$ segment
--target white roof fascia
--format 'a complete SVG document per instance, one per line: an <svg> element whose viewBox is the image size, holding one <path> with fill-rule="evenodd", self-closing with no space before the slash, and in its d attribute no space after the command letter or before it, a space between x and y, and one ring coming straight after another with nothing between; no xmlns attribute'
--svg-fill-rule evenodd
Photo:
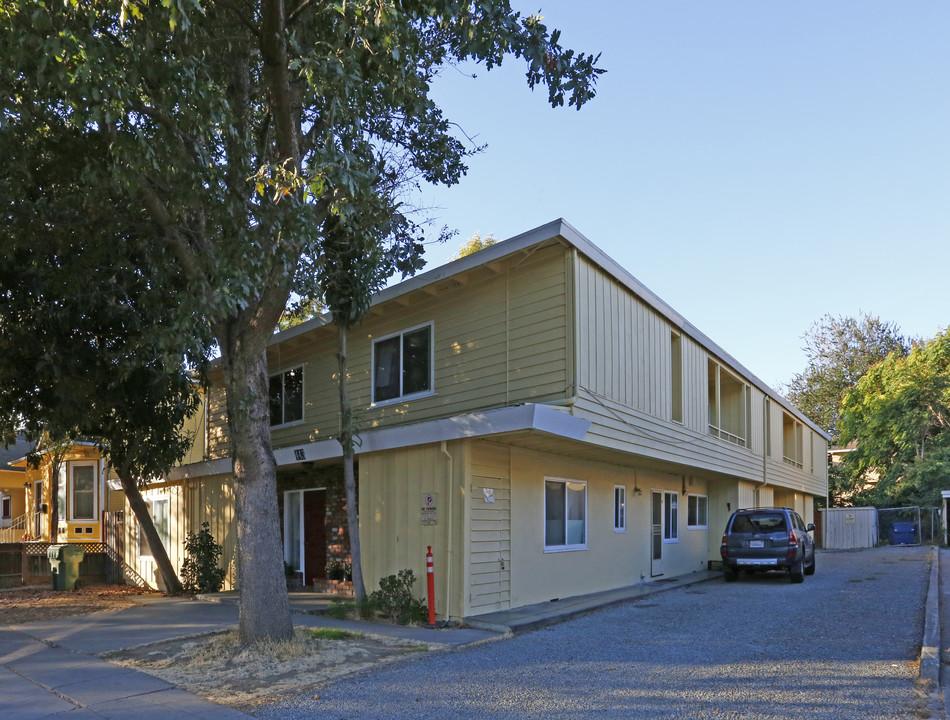
<svg viewBox="0 0 950 720"><path fill-rule="evenodd" d="M527 404L520 406L506 407L396 427L364 431L356 454L368 453L454 440L525 431L533 431L581 441L592 423L547 405ZM307 462L318 462L342 457L342 447L334 437L324 440L274 450L274 457L278 467ZM230 473L232 469L231 460L226 458L217 460L200 462L173 469L168 476L170 481Z"/></svg>
<svg viewBox="0 0 950 720"><path fill-rule="evenodd" d="M579 440L584 438L590 426L590 422L549 406L536 404L501 408L390 428L371 430L361 433L357 454L362 454L447 441L524 431L534 431L566 438ZM278 449L274 453L278 467L306 461L318 461L342 457L342 448L335 438L304 445Z"/></svg>

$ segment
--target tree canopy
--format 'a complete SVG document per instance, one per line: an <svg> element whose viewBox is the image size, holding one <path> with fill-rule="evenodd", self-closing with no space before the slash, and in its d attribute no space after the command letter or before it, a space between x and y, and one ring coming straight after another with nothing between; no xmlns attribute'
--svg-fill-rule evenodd
<svg viewBox="0 0 950 720"><path fill-rule="evenodd" d="M855 450L844 460L855 490L862 497L882 506L909 504L939 505L941 490L950 489L950 329L925 342L916 344L905 357L894 353L870 369L845 396L842 406L842 440L855 443ZM868 473L875 473L881 478L873 488L864 488L864 479Z"/></svg>
<svg viewBox="0 0 950 720"><path fill-rule="evenodd" d="M840 444L840 404L846 392L875 364L894 352L902 356L908 351L908 341L893 323L888 323L868 314L862 314L856 318L841 316L835 317L829 314L824 316L803 336L808 364L804 371L794 376L784 389L786 396L807 416L832 436L832 445Z"/></svg>
<svg viewBox="0 0 950 720"><path fill-rule="evenodd" d="M9 215L22 186L37 188L22 205L24 233L12 241L27 249L52 228L66 228L84 238L86 217L72 206L77 194L124 229L117 239L95 235L90 242L123 242L132 228L147 250L137 268L144 276L159 263L188 289L168 288L167 298L184 297L193 323L208 329L218 350L227 400L228 432L235 485L242 641L290 637L292 631L284 581L273 453L270 444L266 345L293 291L306 300L318 296L324 241L337 222L345 223L351 243L389 257L394 267L411 269L421 250L421 229L407 214L397 177L409 175L421 182L453 184L464 174L468 150L430 95L432 79L445 67L471 60L491 68L514 56L525 61L527 86L547 85L549 104L580 107L594 96L598 58L561 47L559 31L548 31L538 15L521 16L504 0L349 1L344 3L274 0L234 0L229 2L104 0L94 3L11 0L0 5L0 86L0 148L43 146L48 167L72 164L66 189L52 172L40 178L25 153L18 162L0 167L1 208ZM156 357L183 357L177 331L190 338L200 334L175 322L157 336ZM96 268L83 277L91 284L99 276Z"/></svg>
<svg viewBox="0 0 950 720"><path fill-rule="evenodd" d="M463 243L456 252L449 260L456 260L462 258L489 247L497 242L492 233L490 233L484 237L481 236L480 232L476 231L473 236Z"/></svg>

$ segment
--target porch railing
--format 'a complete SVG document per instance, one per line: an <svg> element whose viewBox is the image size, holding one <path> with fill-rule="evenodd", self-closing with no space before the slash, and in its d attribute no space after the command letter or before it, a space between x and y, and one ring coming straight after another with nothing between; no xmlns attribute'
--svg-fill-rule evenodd
<svg viewBox="0 0 950 720"><path fill-rule="evenodd" d="M36 515L35 513L26 513L11 520L9 525L0 528L0 543L13 543L23 541L25 535L33 528Z"/></svg>

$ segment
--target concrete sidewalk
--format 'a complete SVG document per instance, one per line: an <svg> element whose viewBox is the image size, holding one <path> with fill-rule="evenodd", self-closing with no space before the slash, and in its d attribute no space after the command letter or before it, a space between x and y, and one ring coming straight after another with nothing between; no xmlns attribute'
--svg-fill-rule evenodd
<svg viewBox="0 0 950 720"><path fill-rule="evenodd" d="M95 654L173 638L227 629L236 623L235 611L182 599L158 597L142 605L125 610L73 617L0 629L0 718L35 720L42 718L106 718L112 720L169 719L235 720L250 717L235 710L209 702L145 673L117 666L97 658Z"/></svg>
<svg viewBox="0 0 950 720"><path fill-rule="evenodd" d="M28 624L12 628L0 628L0 718L22 720L50 718L104 718L112 720L176 720L180 719L231 720L251 717L233 709L208 702L148 674L108 663L95 655L178 638L225 630L238 624L238 593L222 593L196 600L142 595L142 603L133 608ZM336 627L369 633L458 647L554 623L601 608L719 577L721 573L700 572L685 577L574 597L467 619L468 627L439 629L337 620L320 615L333 598L311 593L290 593L294 624L310 627Z"/></svg>

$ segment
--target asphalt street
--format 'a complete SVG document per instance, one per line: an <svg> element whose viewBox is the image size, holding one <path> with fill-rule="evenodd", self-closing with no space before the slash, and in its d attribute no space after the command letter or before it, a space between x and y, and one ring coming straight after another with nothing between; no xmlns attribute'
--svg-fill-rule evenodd
<svg viewBox="0 0 950 720"><path fill-rule="evenodd" d="M315 718L323 720L424 719L592 718L766 720L781 718L887 720L914 717L915 689L931 548L897 548L819 553L817 573L796 586L783 574L755 575L729 584L717 579L597 612L536 631L421 657L416 661L342 681L273 706L249 709L260 720Z"/></svg>

